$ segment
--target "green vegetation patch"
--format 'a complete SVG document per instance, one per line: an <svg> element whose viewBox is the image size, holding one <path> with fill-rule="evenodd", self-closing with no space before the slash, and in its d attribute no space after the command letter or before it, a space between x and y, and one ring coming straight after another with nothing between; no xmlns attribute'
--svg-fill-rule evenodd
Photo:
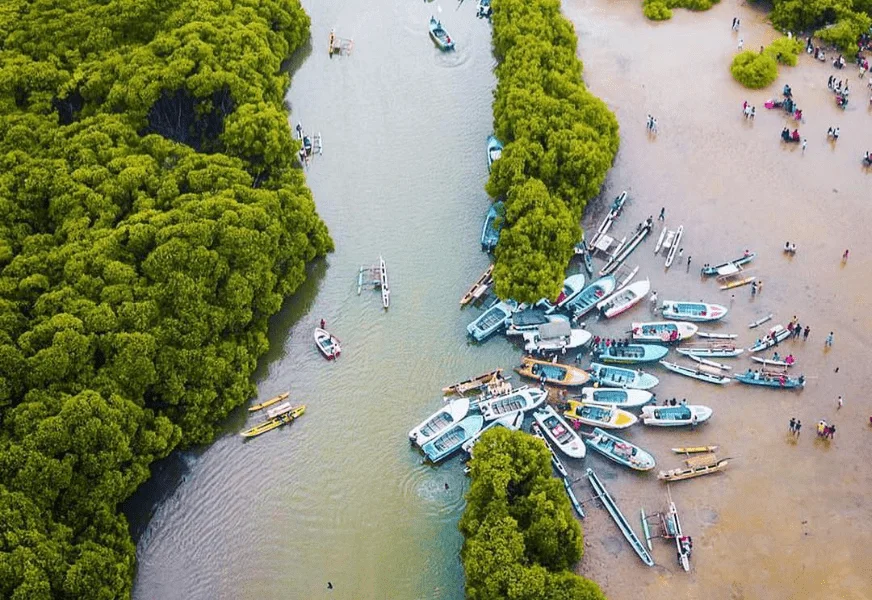
<svg viewBox="0 0 872 600"><path fill-rule="evenodd" d="M771 53L747 50L736 55L730 68L731 73L736 80L746 87L753 89L761 89L771 84L778 77L778 66L776 60Z"/></svg>
<svg viewBox="0 0 872 600"><path fill-rule="evenodd" d="M651 20L667 20L672 18L672 8L682 8L694 11L704 11L710 9L713 5L718 3L720 0L643 0L643 13L645 17Z"/></svg>
<svg viewBox="0 0 872 600"><path fill-rule="evenodd" d="M858 41L862 33L869 33L872 25L872 3L868 0L773 0L770 18L774 26L783 31L801 32L814 31L814 35L825 42L835 45L844 53L852 56L858 49Z"/></svg>

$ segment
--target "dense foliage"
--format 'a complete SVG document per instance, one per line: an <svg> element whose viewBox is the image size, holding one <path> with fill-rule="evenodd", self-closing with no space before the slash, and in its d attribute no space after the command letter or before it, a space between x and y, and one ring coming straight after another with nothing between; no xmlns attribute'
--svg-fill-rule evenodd
<svg viewBox="0 0 872 600"><path fill-rule="evenodd" d="M580 526L573 516L568 498L560 481L552 476L549 452L542 442L523 432L494 428L482 435L471 463L471 481L466 508L459 525L465 539L461 554L466 576L466 591L468 600L604 600L604 595L596 584L569 571L583 554L583 540Z"/></svg>
<svg viewBox="0 0 872 600"><path fill-rule="evenodd" d="M193 0L143 2L70 0L62 5L20 0L5 4L0 29L0 385L0 597L16 599L80 598L105 599L130 596L135 554L125 519L116 508L149 474L149 464L181 443L207 442L216 423L253 393L249 377L266 346L266 321L305 278L305 262L333 247L294 159L297 146L290 133L282 100L288 81L279 64L308 37L308 19L296 0Z"/></svg>
<svg viewBox="0 0 872 600"><path fill-rule="evenodd" d="M872 0L772 0L772 10L769 16L774 26L784 31L801 32L814 31L816 37L835 45L843 52L852 54L858 50L857 42L861 34L869 33L872 22Z"/></svg>
<svg viewBox="0 0 872 600"><path fill-rule="evenodd" d="M643 0L643 12L646 18L653 20L666 20L671 18L673 8L683 8L694 11L704 11L709 9L720 0Z"/></svg>
<svg viewBox="0 0 872 600"><path fill-rule="evenodd" d="M799 54L803 51L805 46L803 42L796 38L781 37L774 40L770 45L765 48L764 53L767 53L779 63L788 66L796 66L798 61Z"/></svg>
<svg viewBox="0 0 872 600"><path fill-rule="evenodd" d="M753 89L760 89L769 85L778 78L778 66L775 58L771 53L748 50L736 55L730 68L731 73L736 80L746 87Z"/></svg>
<svg viewBox="0 0 872 600"><path fill-rule="evenodd" d="M497 249L494 274L496 293L501 297L530 303L544 297L555 298L560 291L566 267L581 236L579 224L586 202L597 195L618 149L618 127L616 118L603 103L586 89L581 78L582 66L576 55L577 38L570 23L560 12L560 0L493 0L493 49L500 62L496 69L497 85L493 107L496 136L505 143L501 159L494 163L486 191L493 197L506 197L506 220Z"/></svg>

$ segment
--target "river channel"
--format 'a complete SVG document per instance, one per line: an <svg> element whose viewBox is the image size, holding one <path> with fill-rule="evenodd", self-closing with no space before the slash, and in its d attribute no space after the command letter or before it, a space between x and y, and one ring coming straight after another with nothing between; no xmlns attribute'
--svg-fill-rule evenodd
<svg viewBox="0 0 872 600"><path fill-rule="evenodd" d="M458 309L458 299L489 262L477 243L487 203L484 143L491 130L492 67L489 24L475 17L475 3L370 0L302 1L312 20L311 48L297 57L289 98L293 122L322 135L324 150L307 169L308 182L337 250L311 267L309 280L270 323L270 347L255 376L261 399L286 391L309 409L295 424L245 443L237 434L251 421L243 408L228 421L225 433L210 448L177 454L156 466L154 478L126 506L137 541L136 599L291 598L463 598L457 525L467 484L457 457L437 468L425 466L406 440L408 430L441 404L440 387L491 368L516 365L521 351L499 336L479 346L468 344L464 328L480 311ZM847 112L836 109L825 82L834 69L805 57L767 91L747 92L732 81L727 67L738 42L728 23L739 14L745 46L753 49L774 37L761 15L730 0L703 14L679 11L663 25L645 22L638 1L570 0L563 9L576 26L587 84L615 110L621 125L621 149L600 201L588 208L585 227L595 226L609 200L626 188L632 198L615 228L622 235L666 206L666 227L686 226L682 261L666 272L650 238L629 258L664 299L704 299L730 306L727 321L712 328L737 333L740 345L754 343L747 323L772 311L783 324L794 315L813 329L808 342L788 342L809 382L801 393L709 386L656 369L659 397L683 397L716 410L711 422L693 431L628 430L627 437L652 451L662 469L680 465L670 446L720 443L722 455L735 458L728 472L668 487L694 544L693 571L681 572L669 543L655 539L655 569L642 566L603 511L588 503L582 573L599 581L610 598L872 599L868 542L872 537L870 401L864 395L872 327L868 309L872 269L867 238L872 179L858 161L872 137L867 89L853 68L844 73L855 92ZM667 507L667 488L651 475L637 478L594 456L570 468L579 477L586 465L595 468L636 528L640 506L650 513ZM747 287L724 293L698 277L698 266L739 256L746 247L760 253L753 267L766 289L753 299ZM806 117L799 130L810 139L806 152L778 141L787 120L762 105L789 81ZM388 264L392 307L384 312L377 292L357 293L357 270L382 256ZM343 343L343 354L334 364L323 361L310 336L322 317ZM454 53L439 53L426 34L432 12L458 42ZM632 320L652 317L641 305L615 323L588 321L590 330L619 337ZM331 28L355 42L351 56L328 58L327 37ZM814 423L823 417L839 425L833 442L815 440ZM798 442L786 435L789 417L799 417L805 426ZM740 108L745 99L758 107L755 121L744 120ZM660 133L648 136L644 124L646 113L658 118ZM836 145L825 141L826 128L838 124L843 135ZM799 246L792 259L780 252L785 240ZM591 496L584 480L574 485L581 499ZM837 339L825 352L823 338L832 329ZM848 264L839 262L845 248L852 249ZM736 370L749 366L747 358L734 361Z"/></svg>

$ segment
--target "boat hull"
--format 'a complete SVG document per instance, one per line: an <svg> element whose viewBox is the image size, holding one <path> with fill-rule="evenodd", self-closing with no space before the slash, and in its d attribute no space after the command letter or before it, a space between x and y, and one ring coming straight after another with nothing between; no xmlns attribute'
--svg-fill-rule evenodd
<svg viewBox="0 0 872 600"><path fill-rule="evenodd" d="M709 420L713 413L712 409L706 406L692 405L685 406L665 407L647 406L643 407L641 418L643 423L648 426L671 427L692 426L703 423Z"/></svg>
<svg viewBox="0 0 872 600"><path fill-rule="evenodd" d="M467 398L460 398L445 405L427 418L409 432L409 438L411 442L421 446L434 439L466 417L469 411L471 401Z"/></svg>
<svg viewBox="0 0 872 600"><path fill-rule="evenodd" d="M564 309L570 312L574 318L579 318L594 309L597 303L605 298L614 291L617 284L616 278L612 275L608 275L600 278L592 282L585 288L572 300L564 305Z"/></svg>
<svg viewBox="0 0 872 600"><path fill-rule="evenodd" d="M562 415L567 419L588 426L606 429L625 429L635 424L639 420L636 416L611 404L599 404L570 401L568 409Z"/></svg>
<svg viewBox="0 0 872 600"><path fill-rule="evenodd" d="M654 457L647 451L605 431L599 428L595 428L592 436L584 440L589 448L617 463L637 471L649 471L655 467Z"/></svg>
<svg viewBox="0 0 872 600"><path fill-rule="evenodd" d="M653 393L642 390L601 387L596 388L592 387L582 388L580 397L581 401L599 404L613 405L622 408L637 408L648 404L654 400Z"/></svg>
<svg viewBox="0 0 872 600"><path fill-rule="evenodd" d="M624 387L634 389L646 390L655 387L659 382L658 378L650 374L635 370L596 363L591 363L591 377L603 385L610 385L616 387Z"/></svg>
<svg viewBox="0 0 872 600"><path fill-rule="evenodd" d="M595 352L598 361L605 363L616 364L638 364L658 361L667 355L669 349L664 346L653 344L630 344L626 346L611 346L607 348L602 348Z"/></svg>
<svg viewBox="0 0 872 600"><path fill-rule="evenodd" d="M551 406L547 405L533 413L533 418L550 441L565 454L572 458L583 458L586 454L585 444L581 439L555 411Z"/></svg>
<svg viewBox="0 0 872 600"><path fill-rule="evenodd" d="M534 359L530 357L524 357L522 365L514 369L522 376L537 380L541 380L543 373L545 377L545 383L564 386L574 386L583 385L590 380L590 375L585 371L573 366Z"/></svg>
<svg viewBox="0 0 872 600"><path fill-rule="evenodd" d="M422 448L428 460L434 463L438 463L462 448L463 443L475 436L482 428L484 420L480 415L472 415L465 418L440 436L423 445Z"/></svg>
<svg viewBox="0 0 872 600"><path fill-rule="evenodd" d="M661 365L674 373L709 383L723 385L730 383L731 379L725 376L708 372L698 367L692 368L665 361L660 361Z"/></svg>
<svg viewBox="0 0 872 600"><path fill-rule="evenodd" d="M632 338L637 341L650 341L666 343L675 342L692 337L699 329L695 324L681 321L663 321L661 322L632 322Z"/></svg>
<svg viewBox="0 0 872 600"><path fill-rule="evenodd" d="M704 322L715 321L724 317L728 311L726 307L715 304L675 301L664 301L661 309L663 316L668 319L673 319L681 321Z"/></svg>

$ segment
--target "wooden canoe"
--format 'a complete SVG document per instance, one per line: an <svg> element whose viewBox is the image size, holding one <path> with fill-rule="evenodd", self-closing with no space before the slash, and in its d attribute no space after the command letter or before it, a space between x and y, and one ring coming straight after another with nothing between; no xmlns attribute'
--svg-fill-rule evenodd
<svg viewBox="0 0 872 600"><path fill-rule="evenodd" d="M240 435L248 438L257 436L291 422L300 416L305 412L306 406L301 405L291 409L291 410L275 416L241 433Z"/></svg>
<svg viewBox="0 0 872 600"><path fill-rule="evenodd" d="M683 454L700 453L714 452L720 447L716 445L712 445L710 446L680 447L677 447L670 449L675 453Z"/></svg>
<svg viewBox="0 0 872 600"><path fill-rule="evenodd" d="M479 299L487 290L492 282L492 274L494 267L493 263L488 268L477 280L460 300L460 305L464 306L475 300Z"/></svg>
<svg viewBox="0 0 872 600"><path fill-rule="evenodd" d="M491 371L442 388L443 394L451 394L462 395L469 391L478 389L494 380L502 378L502 369L498 368Z"/></svg>
<svg viewBox="0 0 872 600"><path fill-rule="evenodd" d="M265 408L271 406L288 398L289 396L289 392L285 392L267 400L263 402L253 405L248 408L249 412L255 412Z"/></svg>
<svg viewBox="0 0 872 600"><path fill-rule="evenodd" d="M725 469L729 463L729 459L720 459L716 464L711 466L695 467L691 467L678 469L674 469L666 471L660 471L657 477L659 480L667 482L685 480L721 471Z"/></svg>

